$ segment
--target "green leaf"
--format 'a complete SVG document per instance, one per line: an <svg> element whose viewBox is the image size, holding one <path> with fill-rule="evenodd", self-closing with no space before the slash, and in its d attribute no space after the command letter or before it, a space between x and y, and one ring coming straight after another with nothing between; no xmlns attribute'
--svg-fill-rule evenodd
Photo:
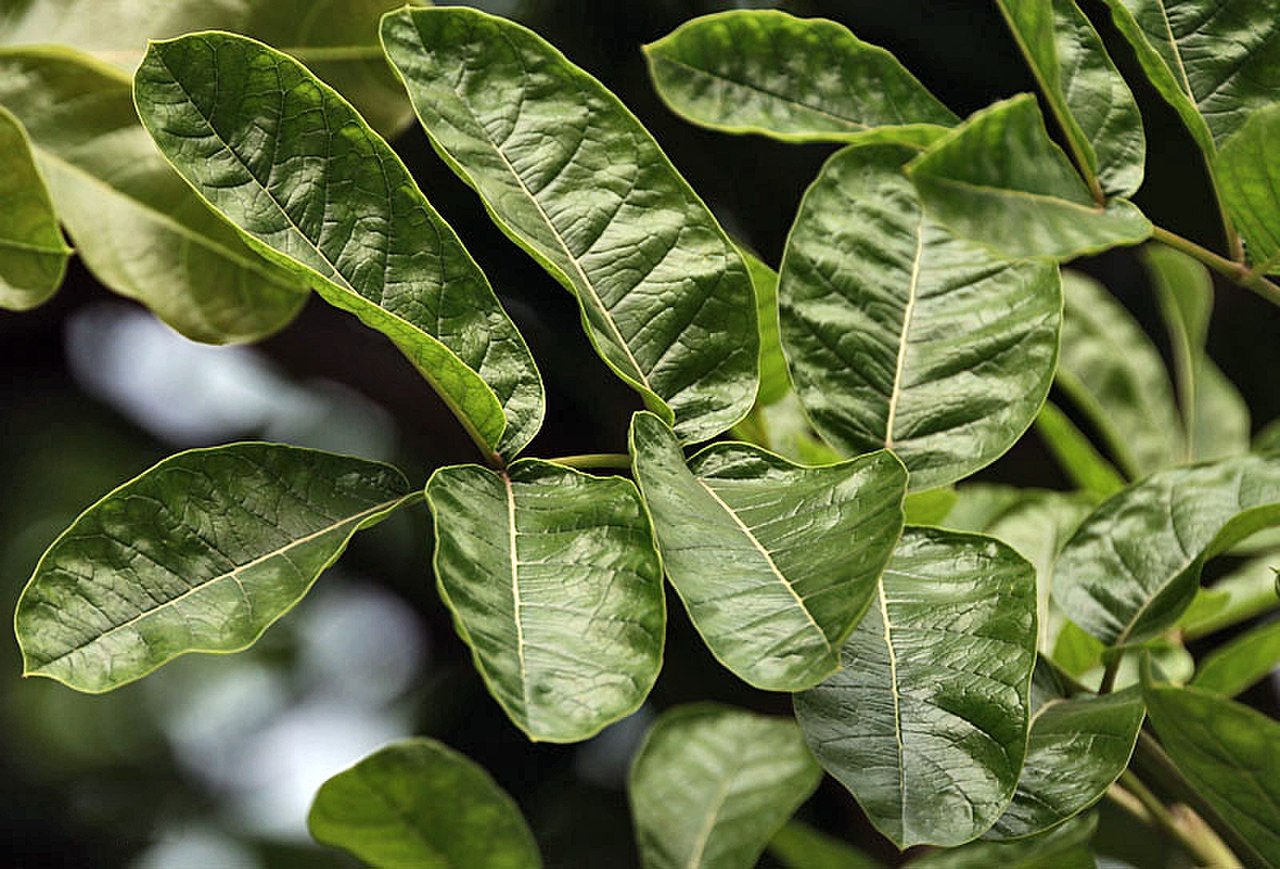
<svg viewBox="0 0 1280 869"><path fill-rule="evenodd" d="M1280 186L1275 179L1280 178L1280 161L1275 144L1280 136L1280 105L1271 105L1252 114L1234 134L1224 142L1214 161L1215 172L1225 208L1245 241L1247 253L1254 270L1259 273L1280 273Z"/></svg>
<svg viewBox="0 0 1280 869"><path fill-rule="evenodd" d="M823 467L802 467L757 447L739 443L715 443L686 462L675 435L658 417L642 411L634 416L630 439L636 477L651 515L666 571L697 629L714 655L744 681L763 690L792 691L810 687L838 669L840 647L875 596L876 579L888 560L902 528L906 473L897 458L883 451Z"/></svg>
<svg viewBox="0 0 1280 869"><path fill-rule="evenodd" d="M1215 147L1242 126L1249 114L1274 102L1280 89L1280 18L1271 4L1254 0L1106 0L1115 24L1134 49L1142 68L1161 95L1173 106L1206 154L1212 154Z"/></svg>
<svg viewBox="0 0 1280 869"><path fill-rule="evenodd" d="M1189 783L1255 851L1256 855L1238 854L1249 865L1280 865L1280 724L1255 710L1199 688L1181 688L1152 682L1149 672L1143 675L1144 694L1151 722L1163 746Z"/></svg>
<svg viewBox="0 0 1280 869"><path fill-rule="evenodd" d="M904 502L904 511L907 524L914 525L941 525L956 505L958 498L957 490L952 485L908 494Z"/></svg>
<svg viewBox="0 0 1280 869"><path fill-rule="evenodd" d="M1006 255L1068 259L1123 245L1133 245L1151 236L1152 225L1130 201L1116 198L1101 206L1092 196L1061 149L1049 137L1034 96L1023 94L993 105L971 116L967 121L910 163L907 170L930 213L961 237L972 239Z"/></svg>
<svg viewBox="0 0 1280 869"><path fill-rule="evenodd" d="M317 794L307 821L311 834L319 842L348 851L368 865L390 869L451 869L458 866L479 869L538 869L542 864L537 845L517 805L478 764L435 740L420 738L394 742L326 781Z"/></svg>
<svg viewBox="0 0 1280 869"><path fill-rule="evenodd" d="M784 398L791 389L790 378L785 357L781 348L777 290L778 284L778 274L771 268L749 251L740 246L739 250L750 274L756 301L757 319L760 335L760 386L756 400L758 405L764 406L776 403Z"/></svg>
<svg viewBox="0 0 1280 869"><path fill-rule="evenodd" d="M30 142L20 122L0 105L0 163L5 167L0 179L0 209L5 215L4 225L0 227L0 308L17 311L29 310L46 301L61 285L72 249L67 246L59 229L57 217L42 175L33 158Z"/></svg>
<svg viewBox="0 0 1280 869"><path fill-rule="evenodd" d="M1280 594L1275 585L1275 568L1280 566L1280 553L1270 553L1247 561L1209 587L1199 590L1193 603L1180 620L1179 627L1188 639L1198 638L1254 617L1280 605Z"/></svg>
<svg viewBox="0 0 1280 869"><path fill-rule="evenodd" d="M1140 112L1131 92L1109 57L1098 33L1073 0L1041 0L1034 2L999 0L999 5L1052 110L1062 126L1073 154L1089 178L1096 178L1103 193L1129 197L1142 185L1146 145Z"/></svg>
<svg viewBox="0 0 1280 869"><path fill-rule="evenodd" d="M57 46L0 50L0 100L25 126L58 214L85 265L104 285L121 295L138 300L186 337L215 344L257 340L284 327L307 301L306 287L256 254L180 180L139 125L128 79L114 69Z"/></svg>
<svg viewBox="0 0 1280 869"><path fill-rule="evenodd" d="M1035 420L1035 429L1069 478L1088 496L1094 498L1104 498L1122 489L1125 484L1124 479L1109 461L1099 454L1087 437L1079 430L1064 412L1051 402L1045 402Z"/></svg>
<svg viewBox="0 0 1280 869"><path fill-rule="evenodd" d="M174 658L190 652L231 652L245 649L304 596L320 573L337 559L353 535L418 497L397 470L381 463L282 445L246 443L182 452L163 461L87 509L46 551L18 602L15 624L26 675L47 676L83 692L102 693L143 677Z"/></svg>
<svg viewBox="0 0 1280 869"><path fill-rule="evenodd" d="M1033 567L1007 546L992 538L933 529L908 529L879 581L875 601L841 651L841 670L817 688L795 696L796 716L818 761L852 793L875 826L901 848L924 843L950 847L983 834L1004 811L1014 792L1027 744L1030 680L1035 659L1036 597Z"/></svg>
<svg viewBox="0 0 1280 869"><path fill-rule="evenodd" d="M887 447L900 456L910 472L912 490L928 489L957 480L990 463L1007 450L1030 425L1049 388L1056 356L1061 300L1056 267L1045 261L1003 261L954 236L927 217L901 167L913 152L894 146L850 146L832 157L806 193L787 243L779 284L782 336L797 393L814 425L827 441L849 455Z"/></svg>
<svg viewBox="0 0 1280 869"><path fill-rule="evenodd" d="M788 869L876 869L882 864L843 841L827 835L798 821L792 820L774 835L768 846L769 852Z"/></svg>
<svg viewBox="0 0 1280 869"><path fill-rule="evenodd" d="M1100 642L1068 619L1060 626L1051 654L1052 662L1073 678L1081 679L1092 670L1102 667L1102 657L1106 647ZM1100 683L1102 674L1100 668L1098 674Z"/></svg>
<svg viewBox="0 0 1280 869"><path fill-rule="evenodd" d="M753 864L773 835L815 789L822 775L793 722L711 704L680 706L663 714L649 731L631 766L629 794L644 869L736 869Z"/></svg>
<svg viewBox="0 0 1280 869"><path fill-rule="evenodd" d="M794 391L789 391L780 401L758 408L765 430L762 438L747 438L791 460L808 465L832 464L844 460L844 456L822 441L814 431Z"/></svg>
<svg viewBox="0 0 1280 869"><path fill-rule="evenodd" d="M405 82L416 111L435 148L462 179L476 190L498 226L577 297L588 334L604 361L688 442L707 440L729 428L749 411L758 390L758 335L751 279L736 247L636 118L601 84L534 33L514 23L465 7L399 11L383 18L382 35L387 54Z"/></svg>
<svg viewBox="0 0 1280 869"><path fill-rule="evenodd" d="M205 32L151 45L136 78L137 106L143 122L165 155L203 198L235 224L248 243L310 285L326 300L386 335L414 363L483 448L510 458L526 445L540 426L544 410L543 386L525 343L501 307L485 277L457 237L421 194L404 164L339 95L290 57L244 37Z"/></svg>
<svg viewBox="0 0 1280 869"><path fill-rule="evenodd" d="M532 739L565 742L582 740L640 707L661 667L665 616L661 566L647 515L634 484L620 477L597 477L539 460L522 459L500 472L473 465L440 468L432 475L425 492L436 522L435 571L439 589L490 690L512 721Z"/></svg>
<svg viewBox="0 0 1280 869"><path fill-rule="evenodd" d="M1098 865L1089 846L1097 826L1097 816L1092 814L1084 818L1077 818L1042 836L1011 842L975 842L960 848L931 853L906 864L914 869L989 869L996 867L1003 869L1094 869Z"/></svg>
<svg viewBox="0 0 1280 869"><path fill-rule="evenodd" d="M1168 373L1154 345L1124 308L1097 282L1072 270L1063 273L1065 308L1057 382L1096 428L1125 473L1135 478L1181 462L1186 454L1181 423Z"/></svg>
<svg viewBox="0 0 1280 869"><path fill-rule="evenodd" d="M677 114L690 122L728 133L755 133L791 142L841 141L873 128L924 125L952 126L958 119L885 49L863 42L838 23L820 18L801 19L776 10L731 10L693 19L644 49L650 73L660 98Z"/></svg>
<svg viewBox="0 0 1280 869"><path fill-rule="evenodd" d="M1088 517L1065 547L1055 567L1054 597L1067 615L1083 629L1110 646L1135 643L1151 637L1175 622L1194 597L1204 562L1250 532L1280 521L1280 458L1247 456L1158 472L1108 500Z"/></svg>
<svg viewBox="0 0 1280 869"><path fill-rule="evenodd" d="M957 499L943 523L944 527L959 531L982 532L1003 514L1022 500L1025 491L1011 486L983 483L972 483L957 487Z"/></svg>
<svg viewBox="0 0 1280 869"><path fill-rule="evenodd" d="M1192 681L1192 686L1228 696L1235 696L1269 675L1280 665L1280 621L1274 620L1252 629L1213 651L1201 664Z"/></svg>

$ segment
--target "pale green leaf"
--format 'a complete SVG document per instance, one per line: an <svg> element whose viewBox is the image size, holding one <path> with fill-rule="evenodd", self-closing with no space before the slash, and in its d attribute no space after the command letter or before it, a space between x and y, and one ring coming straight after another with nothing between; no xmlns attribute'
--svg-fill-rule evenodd
<svg viewBox="0 0 1280 869"><path fill-rule="evenodd" d="M1214 161L1217 179L1224 206L1244 240L1250 263L1257 273L1280 273L1280 147L1280 103L1255 111L1222 146ZM1271 97L1280 102L1280 93Z"/></svg>
<svg viewBox="0 0 1280 869"><path fill-rule="evenodd" d="M1280 522L1280 458L1247 456L1158 472L1101 504L1084 522L1064 548L1056 564L1053 595L1068 617L1089 633L1110 646L1134 643L1154 636L1177 620L1194 598L1204 561L1253 531Z"/></svg>
<svg viewBox="0 0 1280 869"><path fill-rule="evenodd" d="M778 273L745 248L739 248L751 278L756 300L757 318L760 334L760 385L756 400L758 406L771 405L783 399L791 389L787 365L780 343L777 288L778 284Z"/></svg>
<svg viewBox="0 0 1280 869"><path fill-rule="evenodd" d="M1098 34L1074 0L999 0L998 4L1066 136L1071 149L1082 169L1099 182L1101 190L1109 195L1130 196L1140 187L1143 178L1146 144L1140 112L1130 90L1109 57Z"/></svg>
<svg viewBox="0 0 1280 869"><path fill-rule="evenodd" d="M1270 553L1249 560L1210 586L1199 590L1193 603L1180 620L1179 627L1188 640L1198 638L1254 617L1280 605L1280 594L1276 587L1276 569L1280 567L1280 553Z"/></svg>
<svg viewBox="0 0 1280 869"><path fill-rule="evenodd" d="M309 831L318 842L346 850L370 866L391 869L537 869L542 866L537 845L517 805L479 765L435 740L421 738L398 741L375 752L351 767L327 780L317 793L308 818Z"/></svg>
<svg viewBox="0 0 1280 869"><path fill-rule="evenodd" d="M629 782L629 795L644 869L736 869L753 865L772 836L817 787L821 774L793 722L710 704L680 706L663 714L651 728L633 762Z"/></svg>
<svg viewBox="0 0 1280 869"><path fill-rule="evenodd" d="M958 492L953 486L947 486L908 494L904 502L904 511L907 524L916 525L942 525L954 508L958 500Z"/></svg>
<svg viewBox="0 0 1280 869"><path fill-rule="evenodd" d="M17 311L28 310L46 301L61 285L71 251L63 239L45 181L34 161L29 140L20 122L0 105L0 210L4 215L4 222L0 229L0 308Z"/></svg>
<svg viewBox="0 0 1280 869"><path fill-rule="evenodd" d="M1101 676L1102 656L1106 648L1101 642L1083 630L1073 622L1067 619L1059 628L1050 657L1055 665L1074 678L1081 679L1097 667L1100 682Z"/></svg>
<svg viewBox="0 0 1280 869"><path fill-rule="evenodd" d="M907 170L931 214L957 234L1008 255L1069 259L1119 246L1135 244L1151 236L1152 225L1131 202L1116 197L1103 205L1096 201L1060 148L1050 140L1034 96L1023 94L995 104L971 116L967 121L910 163Z"/></svg>
<svg viewBox="0 0 1280 869"><path fill-rule="evenodd" d="M48 183L53 202L86 267L110 290L143 303L182 335L212 344L257 340L287 325L307 301L306 287L285 271L260 258L179 179L138 123L128 79L123 74L88 57L55 47L0 49L0 103L17 116L30 134L36 159Z"/></svg>
<svg viewBox="0 0 1280 869"><path fill-rule="evenodd" d="M539 429L544 411L543 386L525 343L499 303L485 277L456 236L422 195L402 161L339 95L290 57L244 37L208 32L152 44L135 80L141 120L166 156L202 197L236 225L247 242L312 286L326 300L387 335L413 363L485 449L509 457L518 453Z"/></svg>
<svg viewBox="0 0 1280 869"><path fill-rule="evenodd" d="M861 41L840 24L821 18L797 18L779 10L730 10L693 19L644 49L651 76L660 97L673 111L690 122L728 133L755 133L791 142L841 141L873 128L921 125L951 126L959 120L885 49Z"/></svg>
<svg viewBox="0 0 1280 869"><path fill-rule="evenodd" d="M933 852L906 864L914 869L990 869L997 866L1001 869L1094 869L1098 865L1090 848L1090 843L1097 826L1097 816L1093 814L1086 817L1074 819L1045 835L1009 842L976 842L954 849Z"/></svg>
<svg viewBox="0 0 1280 869"><path fill-rule="evenodd" d="M395 468L370 461L282 445L245 443L181 453L166 459L87 509L47 550L19 600L15 623L26 675L47 676L83 692L102 693L142 677L187 652L230 652L245 649L304 596L320 573L337 559L354 533L419 497Z"/></svg>
<svg viewBox="0 0 1280 869"><path fill-rule="evenodd" d="M1113 465L1096 450L1093 445L1064 412L1051 402L1045 402L1037 416L1035 424L1037 432L1066 474L1086 495L1096 498L1105 498L1124 487L1125 481Z"/></svg>
<svg viewBox="0 0 1280 869"><path fill-rule="evenodd" d="M1062 307L1057 269L1046 261L1006 262L954 236L927 217L901 167L913 152L894 146L849 146L831 158L805 196L787 242L779 286L782 338L798 395L816 429L830 444L851 455L888 447L900 456L910 472L912 490L933 488L964 477L1000 457L1031 424L1052 381Z"/></svg>
<svg viewBox="0 0 1280 869"><path fill-rule="evenodd" d="M1280 667L1280 620L1273 620L1256 627L1214 650L1200 665L1191 683L1195 687L1228 696L1236 696Z"/></svg>
<svg viewBox="0 0 1280 869"><path fill-rule="evenodd" d="M634 483L620 477L597 477L540 460L522 459L500 472L473 465L440 468L432 475L425 492L436 522L435 572L441 594L490 691L515 724L533 739L563 742L582 740L637 709L652 687L661 665L665 617L661 567L648 518Z"/></svg>
<svg viewBox="0 0 1280 869"><path fill-rule="evenodd" d="M774 835L768 846L769 852L788 869L876 869L882 864L843 841L827 835L798 821L792 820Z"/></svg>
<svg viewBox="0 0 1280 869"><path fill-rule="evenodd" d="M1026 749L1029 718L1029 691L1036 645L1036 593L1033 567L1007 546L992 538L935 529L908 529L879 581L874 603L842 649L840 671L816 688L795 696L796 716L818 761L852 793L875 826L901 848L924 843L945 846L959 845L984 833L1005 810L1014 792Z"/></svg>
<svg viewBox="0 0 1280 869"><path fill-rule="evenodd" d="M764 428L763 437L755 442L791 460L808 465L831 464L842 460L846 457L830 447L814 431L794 391L789 390L779 401L758 409Z"/></svg>
<svg viewBox="0 0 1280 869"><path fill-rule="evenodd" d="M435 148L462 179L476 190L498 226L577 297L588 334L602 359L689 443L708 439L728 429L748 412L758 391L759 343L751 279L736 247L636 118L600 83L527 28L467 7L399 11L384 18L382 36L389 57L406 83L413 105Z"/></svg>
<svg viewBox="0 0 1280 869"><path fill-rule="evenodd" d="M1011 486L985 483L971 483L957 487L957 499L944 521L942 526L959 531L981 532L987 528L1005 512L1021 501L1024 496L1023 490Z"/></svg>
<svg viewBox="0 0 1280 869"><path fill-rule="evenodd" d="M717 443L700 452L687 464L674 433L658 417L642 411L633 420L630 440L636 476L651 514L667 574L686 607L694 625L714 655L745 682L766 690L791 691L809 688L838 668L840 647L874 597L877 577L889 558L902 528L906 472L893 454L882 451L832 465L803 468L760 448L740 443Z"/></svg>

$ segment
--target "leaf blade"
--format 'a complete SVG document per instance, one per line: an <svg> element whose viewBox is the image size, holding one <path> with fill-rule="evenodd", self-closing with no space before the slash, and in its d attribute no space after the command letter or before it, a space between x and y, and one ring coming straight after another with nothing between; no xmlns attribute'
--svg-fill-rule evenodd
<svg viewBox="0 0 1280 869"><path fill-rule="evenodd" d="M0 150L6 170L0 178L0 207L6 214L5 224L0 230L0 308L16 311L30 310L46 301L62 284L71 250L64 241L48 190L32 155L30 141L17 118L0 105Z"/></svg>
<svg viewBox="0 0 1280 869"><path fill-rule="evenodd" d="M1280 621L1271 621L1260 625L1216 649L1201 662L1190 684L1194 687L1231 697L1241 693L1274 671L1280 664Z"/></svg>
<svg viewBox="0 0 1280 869"><path fill-rule="evenodd" d="M1280 197L1275 180L1280 174L1273 142L1280 133L1280 106L1272 105L1252 113L1240 128L1224 142L1214 161L1215 172L1225 208L1244 239L1249 260L1254 270L1260 273L1280 273Z"/></svg>

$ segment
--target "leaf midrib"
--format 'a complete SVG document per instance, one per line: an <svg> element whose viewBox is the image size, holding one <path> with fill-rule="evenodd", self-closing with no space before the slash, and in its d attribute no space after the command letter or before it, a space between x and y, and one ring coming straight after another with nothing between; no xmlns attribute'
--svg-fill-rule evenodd
<svg viewBox="0 0 1280 869"><path fill-rule="evenodd" d="M720 813L725 805L733 781L740 769L740 765L736 763L722 777L715 794L709 805L705 821L694 840L694 846L686 865L686 869L700 869L702 865L702 858Z"/></svg>
<svg viewBox="0 0 1280 869"><path fill-rule="evenodd" d="M520 592L519 569L519 561L517 545L516 506L513 484L509 475L503 472L502 479L504 484L508 519L508 543L510 551L510 568L513 609L513 620L516 631L515 643L519 669L519 678L522 702L525 720L531 724L532 714L530 703L522 614L523 607Z"/></svg>
<svg viewBox="0 0 1280 869"><path fill-rule="evenodd" d="M907 823L906 812L907 806L905 768L906 752L903 734L900 693L897 669L897 657L891 634L893 626L889 616L883 571L877 579L877 600L884 627L883 635L888 657L891 696L893 700L894 722L894 731L899 760L897 765L899 789L899 802L902 812L902 839L907 839Z"/></svg>
<svg viewBox="0 0 1280 869"><path fill-rule="evenodd" d="M900 403L902 390L902 380L905 367L908 333L910 329L917 299L919 279L924 247L924 211L922 207L916 230L916 247L908 289L907 302L904 309L902 326L899 339L894 379L888 401L888 409L885 432L885 448L893 449L894 444L894 429L898 404Z"/></svg>
<svg viewBox="0 0 1280 869"><path fill-rule="evenodd" d="M0 248L6 248L25 253L30 253L40 255L69 256L73 251L66 247L48 247L38 243L28 243L17 240L0 237Z"/></svg>

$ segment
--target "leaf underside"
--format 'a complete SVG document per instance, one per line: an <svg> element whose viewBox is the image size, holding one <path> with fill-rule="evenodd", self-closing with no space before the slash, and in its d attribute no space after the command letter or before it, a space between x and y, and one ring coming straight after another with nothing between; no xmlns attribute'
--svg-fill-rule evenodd
<svg viewBox="0 0 1280 869"><path fill-rule="evenodd" d="M24 311L37 306L50 297L61 284L71 251L63 239L44 179L34 161L29 140L20 122L0 105L0 160L6 168L0 178L0 210L6 217L0 229L0 309Z"/></svg>

